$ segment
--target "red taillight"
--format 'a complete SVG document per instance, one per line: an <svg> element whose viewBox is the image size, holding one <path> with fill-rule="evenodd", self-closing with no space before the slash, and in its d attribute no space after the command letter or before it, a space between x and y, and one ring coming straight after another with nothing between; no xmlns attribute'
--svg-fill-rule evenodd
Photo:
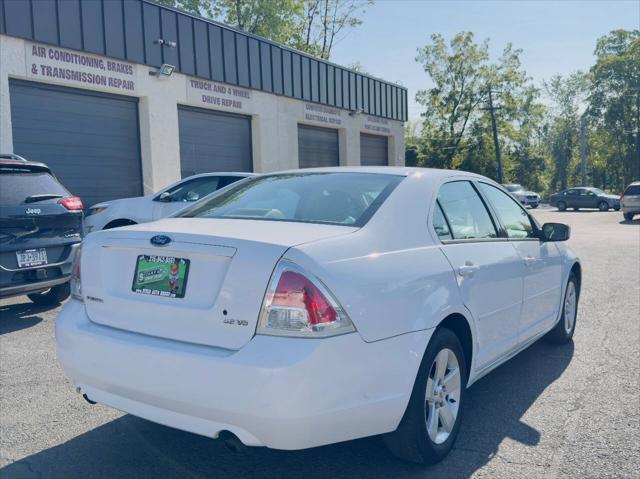
<svg viewBox="0 0 640 479"><path fill-rule="evenodd" d="M71 295L78 300L83 301L82 289L81 282L81 245L79 245L76 250L72 265L70 283Z"/></svg>
<svg viewBox="0 0 640 479"><path fill-rule="evenodd" d="M301 274L293 271L284 271L281 275L273 297L272 306L279 307L279 306L295 308L306 309L309 320L309 325L315 325L334 322L337 318L337 314L335 310L317 287L311 281Z"/></svg>
<svg viewBox="0 0 640 479"><path fill-rule="evenodd" d="M61 198L58 203L64 206L68 210L82 210L83 206L81 201L79 197L74 196L70 197Z"/></svg>
<svg viewBox="0 0 640 479"><path fill-rule="evenodd" d="M355 327L345 311L333 295L319 279L308 273L297 265L287 260L281 260L275 269L265 296L261 313L256 332L260 334L293 337L323 338L355 331Z"/></svg>

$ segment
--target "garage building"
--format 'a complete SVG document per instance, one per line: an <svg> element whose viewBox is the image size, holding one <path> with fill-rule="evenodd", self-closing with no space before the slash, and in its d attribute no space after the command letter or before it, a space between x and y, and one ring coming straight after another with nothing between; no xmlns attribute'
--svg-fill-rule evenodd
<svg viewBox="0 0 640 479"><path fill-rule="evenodd" d="M346 165L404 165L403 124L407 116L407 89L327 62L235 29L145 0L50 0L26 1L0 0L0 150L49 164L61 181L88 206L104 200L151 193L183 177L209 171L243 171L266 172L286 169Z"/></svg>

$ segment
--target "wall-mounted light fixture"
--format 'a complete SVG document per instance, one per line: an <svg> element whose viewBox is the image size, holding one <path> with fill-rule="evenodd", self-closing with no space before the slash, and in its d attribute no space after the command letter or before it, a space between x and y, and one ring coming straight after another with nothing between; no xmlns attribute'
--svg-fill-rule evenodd
<svg viewBox="0 0 640 479"><path fill-rule="evenodd" d="M156 71L149 71L149 75L153 76L162 77L167 77L171 76L175 69L175 65L166 64L162 64L160 68Z"/></svg>
<svg viewBox="0 0 640 479"><path fill-rule="evenodd" d="M358 115L363 113L363 110L361 109L355 109L357 110L352 110L349 112L349 116L354 117Z"/></svg>

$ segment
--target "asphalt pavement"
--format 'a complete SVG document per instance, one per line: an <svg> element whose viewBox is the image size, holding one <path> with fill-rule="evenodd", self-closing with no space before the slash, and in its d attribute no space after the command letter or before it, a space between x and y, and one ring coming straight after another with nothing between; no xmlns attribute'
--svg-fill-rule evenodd
<svg viewBox="0 0 640 479"><path fill-rule="evenodd" d="M581 258L583 266L583 284L574 343L556 347L541 340L470 388L458 442L449 457L438 466L422 467L397 461L387 453L380 439L375 437L292 453L253 447L241 453L230 453L221 442L157 425L98 405L90 406L76 393L57 364L54 339L55 316L59 310L36 306L24 297L0 301L0 478L222 478L253 477L482 478L640 478L640 221L624 222L620 212L561 212L541 208L533 213L541 221L567 222L572 228L571 245Z"/></svg>

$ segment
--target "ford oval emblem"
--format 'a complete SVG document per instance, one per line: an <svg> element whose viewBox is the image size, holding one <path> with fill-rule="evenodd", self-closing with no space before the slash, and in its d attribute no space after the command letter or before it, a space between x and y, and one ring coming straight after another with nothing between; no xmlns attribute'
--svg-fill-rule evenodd
<svg viewBox="0 0 640 479"><path fill-rule="evenodd" d="M165 246L171 242L171 238L165 235L155 235L157 236L153 236L150 240L150 243L155 246Z"/></svg>

